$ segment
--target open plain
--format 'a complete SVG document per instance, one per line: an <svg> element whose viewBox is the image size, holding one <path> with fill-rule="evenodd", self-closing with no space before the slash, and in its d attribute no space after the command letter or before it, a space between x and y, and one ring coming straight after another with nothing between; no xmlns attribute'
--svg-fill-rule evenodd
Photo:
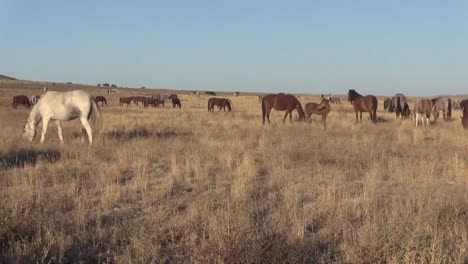
<svg viewBox="0 0 468 264"><path fill-rule="evenodd" d="M271 125L262 125L260 103L255 95L223 95L233 101L233 112L207 112L207 95L194 96L178 92L183 109L143 107L134 105L127 107L118 105L120 96L151 95L159 92L148 89L121 89L119 94L107 94L104 88L70 84L47 85L51 91L83 89L94 95L105 95L109 105L101 107L104 127L91 148L81 141L81 126L78 121L62 122L65 144L60 146L55 126L51 122L44 144L38 144L38 135L32 144L20 137L29 111L21 106L12 110L11 99L16 94L32 95L41 94L44 83L5 80L0 83L0 262L85 263L406 263L468 263L468 135L461 125L458 110L453 113L453 121L445 122L440 119L432 126L415 128L411 119L396 120L394 113L384 113L380 96L377 115L387 122L371 123L364 112L362 124L356 124L352 107L343 96L340 104L332 104L326 131L322 129L318 116L313 116L313 122L298 122L296 111L291 122L282 123L283 112L272 111ZM302 104L320 101L320 95L298 97Z"/></svg>

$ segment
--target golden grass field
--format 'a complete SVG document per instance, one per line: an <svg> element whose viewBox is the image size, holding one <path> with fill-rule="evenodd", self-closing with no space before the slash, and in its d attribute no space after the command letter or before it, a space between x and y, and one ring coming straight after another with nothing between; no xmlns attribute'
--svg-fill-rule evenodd
<svg viewBox="0 0 468 264"><path fill-rule="evenodd" d="M262 125L260 104L255 96L228 97L233 101L234 112L207 112L207 96L197 97L179 93L183 109L164 108L120 107L117 100L121 96L153 94L151 90L120 89L121 94L108 96L105 89L90 86L64 85L49 86L50 90L84 89L95 95L105 95L110 104L101 108L104 119L103 130L91 148L80 140L81 128L79 121L63 122L64 146L60 145L54 124L50 123L44 144L38 144L39 135L32 144L22 139L21 135L29 110L23 108L11 109L11 97L16 94L41 94L42 83L27 83L5 81L0 84L0 178L1 191L0 222L1 263L40 263L468 263L468 135L459 121L460 112L453 113L454 122L443 122L440 118L435 126L414 128L412 120L396 120L394 114L383 112L381 99L377 114L389 122L373 124L368 121L368 114L364 114L362 124L356 124L351 105L342 98L342 105L332 105L327 131L322 129L317 115L311 123L297 122L297 112L293 116L293 122L282 123L283 113L272 111L271 125ZM319 102L319 96L300 96L301 103Z"/></svg>

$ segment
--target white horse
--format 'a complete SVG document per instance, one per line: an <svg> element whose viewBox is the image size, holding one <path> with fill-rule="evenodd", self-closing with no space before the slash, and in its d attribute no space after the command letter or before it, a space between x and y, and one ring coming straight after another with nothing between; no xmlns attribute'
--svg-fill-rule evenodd
<svg viewBox="0 0 468 264"><path fill-rule="evenodd" d="M112 88L108 89L108 94L115 93L119 93L118 89L114 88L110 89Z"/></svg>
<svg viewBox="0 0 468 264"><path fill-rule="evenodd" d="M50 120L55 120L60 141L63 144L61 121L67 121L79 118L81 123L86 131L88 136L89 143L91 146L93 140L91 128L88 120L90 119L95 125L98 120L100 125L102 121L100 109L91 95L82 90L74 90L76 91L62 92L47 92L41 96L41 98L33 108L27 120L24 130L23 137L31 141L33 140L36 134L36 126L42 119L42 133L40 143L43 143L47 129L48 124Z"/></svg>
<svg viewBox="0 0 468 264"><path fill-rule="evenodd" d="M48 91L48 87L47 86L43 88L43 91L46 92Z"/></svg>

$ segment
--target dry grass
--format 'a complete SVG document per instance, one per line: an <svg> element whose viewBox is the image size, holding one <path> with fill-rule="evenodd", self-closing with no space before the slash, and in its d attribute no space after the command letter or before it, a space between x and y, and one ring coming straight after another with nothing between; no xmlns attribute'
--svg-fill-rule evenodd
<svg viewBox="0 0 468 264"><path fill-rule="evenodd" d="M459 122L441 122L434 127L414 129L411 121L396 121L393 115L383 113L380 106L377 114L387 119L387 123L371 124L367 120L356 126L350 104L333 105L328 121L328 130L322 131L318 115L312 123L281 123L282 114L273 111L270 126L261 126L260 106L255 96L231 97L235 111L231 113L206 112L207 97L181 96L183 109L150 109L118 107L118 95L110 96L110 106L102 108L105 120L103 133L91 149L81 142L79 121L64 124L65 147L59 145L55 127L51 123L44 145L26 143L20 136L28 110L11 108L10 99L13 94L37 94L43 85L27 84L25 90L12 82L0 87L0 186L0 228L1 262L116 263L279 263L337 263L415 262L438 263L463 263L468 261L468 193L467 184L468 140ZM318 101L318 97L300 97L301 102ZM123 95L137 94L145 92L126 90ZM96 88L88 88L96 95L105 94ZM57 86L50 89L64 89L68 87Z"/></svg>

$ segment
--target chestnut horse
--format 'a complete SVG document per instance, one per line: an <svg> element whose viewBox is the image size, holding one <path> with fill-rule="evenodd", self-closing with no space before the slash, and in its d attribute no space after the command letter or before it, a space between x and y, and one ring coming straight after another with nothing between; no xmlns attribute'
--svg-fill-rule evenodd
<svg viewBox="0 0 468 264"><path fill-rule="evenodd" d="M229 99L223 98L215 98L213 97L208 100L208 111L214 111L214 106L218 106L219 110L224 109L222 110L226 111L226 106L229 112L230 111L232 110L232 103Z"/></svg>
<svg viewBox="0 0 468 264"><path fill-rule="evenodd" d="M348 93L348 100L352 103L356 116L356 124L358 121L358 111L360 114L360 120L362 123L362 112L369 112L371 120L375 122L377 119L376 113L378 104L378 101L376 97L372 95L369 95L363 96L358 93L354 90L350 89Z"/></svg>
<svg viewBox="0 0 468 264"><path fill-rule="evenodd" d="M16 108L19 104L23 105L28 108L30 108L31 104L27 96L23 95L17 95L13 97L13 102L12 104L13 108Z"/></svg>
<svg viewBox="0 0 468 264"><path fill-rule="evenodd" d="M119 105L122 106L125 104L127 104L127 107L129 107L134 98L132 97L121 97L119 100Z"/></svg>
<svg viewBox="0 0 468 264"><path fill-rule="evenodd" d="M322 100L320 104L316 103L307 103L304 108L305 108L305 116L306 120L309 120L312 114L314 114L321 115L323 124L323 128L326 129L326 120L327 116L331 109L330 105L329 100L325 99L322 94Z"/></svg>
<svg viewBox="0 0 468 264"><path fill-rule="evenodd" d="M265 124L265 117L267 118L269 125L270 123L269 115L270 117L271 108L280 111L286 111L283 120L283 124L289 113L290 121L292 118L292 112L295 108L298 112L299 116L299 122L305 118L305 114L303 110L302 106L298 99L294 96L290 94L270 94L263 97L262 102L262 112L263 124Z"/></svg>

